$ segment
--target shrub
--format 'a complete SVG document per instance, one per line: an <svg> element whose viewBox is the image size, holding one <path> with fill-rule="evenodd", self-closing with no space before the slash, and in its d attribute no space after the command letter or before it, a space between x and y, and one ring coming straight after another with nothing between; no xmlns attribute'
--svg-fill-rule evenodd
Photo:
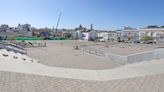
<svg viewBox="0 0 164 92"><path fill-rule="evenodd" d="M153 40L153 37L149 36L143 36L141 39L141 41L148 41Z"/></svg>
<svg viewBox="0 0 164 92"><path fill-rule="evenodd" d="M7 40L16 40L16 36L10 36L12 37L7 37Z"/></svg>
<svg viewBox="0 0 164 92"><path fill-rule="evenodd" d="M3 38L4 37L0 36L0 40L3 40Z"/></svg>

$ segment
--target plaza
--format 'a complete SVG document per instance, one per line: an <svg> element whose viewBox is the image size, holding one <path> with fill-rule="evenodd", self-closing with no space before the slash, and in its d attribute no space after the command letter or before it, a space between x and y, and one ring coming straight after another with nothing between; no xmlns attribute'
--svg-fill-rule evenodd
<svg viewBox="0 0 164 92"><path fill-rule="evenodd" d="M115 92L162 92L164 83L163 81L164 77L164 63L162 58L157 60L155 59L147 60L149 61L136 62L132 64L121 64L99 54L94 53L111 53L121 55L129 55L137 53L142 53L146 51L156 50L163 46L158 44L149 45L145 44L133 44L111 43L94 42L82 41L65 41L34 41L36 43L46 43L46 47L33 47L23 48L27 50L27 55L16 52L4 50L4 49L0 50L0 59L1 57L0 66L0 77L1 75L0 84L0 91L3 92L48 92L65 92L82 92L86 91L93 92L106 92L110 91ZM74 48L77 44L80 47L77 50ZM117 49L120 49L115 53ZM29 41L32 43L33 41Z"/></svg>

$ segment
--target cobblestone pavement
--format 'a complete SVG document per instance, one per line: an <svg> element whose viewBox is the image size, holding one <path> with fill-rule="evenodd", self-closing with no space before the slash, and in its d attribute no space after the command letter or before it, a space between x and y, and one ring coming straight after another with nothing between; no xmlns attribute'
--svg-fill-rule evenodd
<svg viewBox="0 0 164 92"><path fill-rule="evenodd" d="M151 76L141 77L127 79L108 81L101 82L91 81L74 80L68 79L56 78L43 76L31 75L23 74L19 73L15 73L0 71L0 92L163 92L164 90L164 74Z"/></svg>

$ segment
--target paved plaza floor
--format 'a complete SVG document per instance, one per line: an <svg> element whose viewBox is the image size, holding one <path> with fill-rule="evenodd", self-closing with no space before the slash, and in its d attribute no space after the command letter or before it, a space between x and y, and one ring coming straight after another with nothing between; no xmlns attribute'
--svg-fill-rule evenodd
<svg viewBox="0 0 164 92"><path fill-rule="evenodd" d="M164 59L156 60L146 61L139 63L127 65L122 65L115 63L109 59L105 59L105 58L85 53L81 50L74 50L73 46L77 43L73 41L47 41L47 47L27 48L28 56L17 53L11 52L5 50L1 50L0 53L0 92L164 92ZM94 44L97 49L97 46L106 46L101 43L97 43L79 42L79 44L84 46L88 45L90 46ZM156 49L158 47L154 45L150 45L146 50L152 49ZM133 48L140 48L139 46L146 48L145 45L139 45ZM116 47L117 48L121 45L117 44ZM129 47L126 44L126 48L129 48ZM110 45L113 49L113 45ZM137 49L133 52L138 51ZM13 60L14 57L18 57L16 58ZM35 58L34 60L31 58ZM109 50L104 50L107 51Z"/></svg>
<svg viewBox="0 0 164 92"><path fill-rule="evenodd" d="M164 75L162 74L158 75L139 77L126 79L107 81L102 82L92 81L87 81L77 80L58 78L50 77L34 75L31 75L19 73L15 73L0 71L0 92L163 92L164 88Z"/></svg>
<svg viewBox="0 0 164 92"><path fill-rule="evenodd" d="M108 59L101 57L89 54L86 53L81 50L75 50L74 47L75 44L71 44L71 42L67 43L69 42L62 43L58 41L46 41L47 47L46 47L28 48L27 51L28 55L33 58L37 59L42 63L51 66L61 67L70 68L87 69L109 69L114 68L120 66L120 64L113 62L109 59Z"/></svg>
<svg viewBox="0 0 164 92"><path fill-rule="evenodd" d="M164 47L164 45L162 44L158 45L160 44L141 44L125 43L96 43L98 44L94 43L93 44L87 45L84 47L87 49L94 50L101 53L110 53L118 55L120 55L124 56L134 54L143 52L157 49L160 47Z"/></svg>

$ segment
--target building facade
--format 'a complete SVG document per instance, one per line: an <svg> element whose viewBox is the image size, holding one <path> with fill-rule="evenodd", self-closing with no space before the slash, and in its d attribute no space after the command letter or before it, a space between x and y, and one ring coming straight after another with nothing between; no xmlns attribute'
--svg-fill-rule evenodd
<svg viewBox="0 0 164 92"><path fill-rule="evenodd" d="M27 24L22 24L24 25L18 24L17 28L19 33L26 33L30 31L31 31L31 25Z"/></svg>
<svg viewBox="0 0 164 92"><path fill-rule="evenodd" d="M8 25L4 24L0 26L0 32L6 32L6 30L10 27Z"/></svg>
<svg viewBox="0 0 164 92"><path fill-rule="evenodd" d="M135 41L139 41L139 30L124 30L121 32L121 37L119 38L123 41L128 41L132 42Z"/></svg>
<svg viewBox="0 0 164 92"><path fill-rule="evenodd" d="M107 41L113 41L117 40L117 35L116 31L100 31L97 33L97 37L98 41L104 42Z"/></svg>
<svg viewBox="0 0 164 92"><path fill-rule="evenodd" d="M139 39L141 40L144 36L148 36L152 37L154 41L159 42L164 40L164 28L147 28L145 29L139 29Z"/></svg>

